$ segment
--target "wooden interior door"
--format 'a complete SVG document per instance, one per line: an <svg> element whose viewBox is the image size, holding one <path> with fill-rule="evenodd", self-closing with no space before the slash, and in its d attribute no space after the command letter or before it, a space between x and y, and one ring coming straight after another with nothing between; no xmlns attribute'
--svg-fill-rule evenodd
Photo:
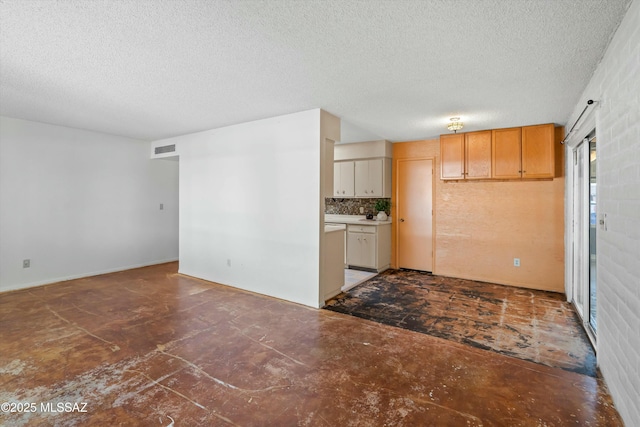
<svg viewBox="0 0 640 427"><path fill-rule="evenodd" d="M397 226L397 256L398 268L403 268L427 271L433 271L433 235L432 231L433 211L433 159L407 159L397 161L397 213L398 217L395 221Z"/></svg>

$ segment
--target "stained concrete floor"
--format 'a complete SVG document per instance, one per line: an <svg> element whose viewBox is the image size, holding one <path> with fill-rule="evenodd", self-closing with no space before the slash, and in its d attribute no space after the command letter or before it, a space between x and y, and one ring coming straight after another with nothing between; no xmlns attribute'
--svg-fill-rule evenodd
<svg viewBox="0 0 640 427"><path fill-rule="evenodd" d="M601 379L517 359L450 341L326 310L317 310L179 275L173 263L0 294L0 400L23 412L0 412L0 425L58 426L93 425L219 426L562 426L566 425L621 426L622 422ZM58 403L66 404L75 412L55 412Z"/></svg>
<svg viewBox="0 0 640 427"><path fill-rule="evenodd" d="M327 302L327 309L423 333L534 362L596 377L596 356L575 312L562 294L433 275L423 272L403 270L388 270Z"/></svg>

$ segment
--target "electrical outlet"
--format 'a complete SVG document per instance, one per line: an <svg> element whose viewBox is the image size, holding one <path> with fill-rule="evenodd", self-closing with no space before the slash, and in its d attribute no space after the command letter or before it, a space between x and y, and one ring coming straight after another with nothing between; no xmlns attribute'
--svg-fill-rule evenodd
<svg viewBox="0 0 640 427"><path fill-rule="evenodd" d="M164 204L162 203L160 203L160 210L164 210Z"/></svg>
<svg viewBox="0 0 640 427"><path fill-rule="evenodd" d="M30 268L30 259L24 259L23 262L23 268Z"/></svg>
<svg viewBox="0 0 640 427"><path fill-rule="evenodd" d="M230 268L231 264L231 259L227 259L227 266L229 266Z"/></svg>
<svg viewBox="0 0 640 427"><path fill-rule="evenodd" d="M360 207L359 210L360 214L364 214L364 207Z"/></svg>
<svg viewBox="0 0 640 427"><path fill-rule="evenodd" d="M518 258L514 258L513 263L514 266L516 267L520 267L520 259Z"/></svg>

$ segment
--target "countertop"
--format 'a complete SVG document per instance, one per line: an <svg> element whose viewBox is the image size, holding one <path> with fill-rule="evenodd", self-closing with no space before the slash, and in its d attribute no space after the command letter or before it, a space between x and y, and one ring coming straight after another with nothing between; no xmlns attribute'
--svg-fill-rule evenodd
<svg viewBox="0 0 640 427"><path fill-rule="evenodd" d="M373 220L367 220L365 215L347 215L325 214L325 223L347 224L368 225L387 225L392 223L391 217L384 221L377 221L375 215Z"/></svg>
<svg viewBox="0 0 640 427"><path fill-rule="evenodd" d="M324 232L326 233L342 231L344 232L345 230L345 228L341 226L329 224L325 223Z"/></svg>

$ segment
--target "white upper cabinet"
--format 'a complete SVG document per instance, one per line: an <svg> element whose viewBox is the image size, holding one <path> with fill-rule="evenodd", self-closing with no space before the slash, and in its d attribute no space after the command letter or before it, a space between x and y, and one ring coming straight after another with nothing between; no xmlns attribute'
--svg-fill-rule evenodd
<svg viewBox="0 0 640 427"><path fill-rule="evenodd" d="M373 159L371 160L363 160L355 161L355 197L383 197L383 159Z"/></svg>
<svg viewBox="0 0 640 427"><path fill-rule="evenodd" d="M387 198L391 197L391 159L385 158L349 161L334 162L334 197L340 197L345 198L349 197L370 198Z"/></svg>
<svg viewBox="0 0 640 427"><path fill-rule="evenodd" d="M340 198L354 197L361 198L391 198L391 179L392 149L391 142L382 140L367 142L344 144L336 144L334 150L334 188L333 197Z"/></svg>
<svg viewBox="0 0 640 427"><path fill-rule="evenodd" d="M354 197L354 162L352 161L334 162L334 197L340 197L344 198L349 197Z"/></svg>

